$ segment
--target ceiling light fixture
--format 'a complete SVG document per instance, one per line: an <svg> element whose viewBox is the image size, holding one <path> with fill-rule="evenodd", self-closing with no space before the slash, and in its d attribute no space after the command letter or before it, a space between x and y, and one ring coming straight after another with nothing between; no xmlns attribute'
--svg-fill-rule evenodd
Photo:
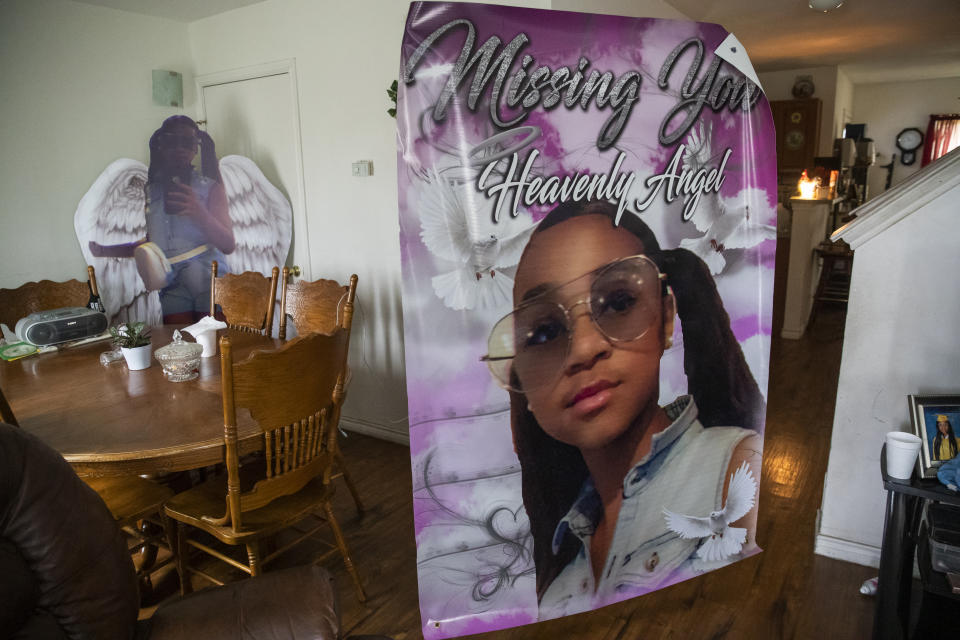
<svg viewBox="0 0 960 640"><path fill-rule="evenodd" d="M808 5L811 9L825 13L829 12L840 7L844 4L844 0L809 0Z"/></svg>

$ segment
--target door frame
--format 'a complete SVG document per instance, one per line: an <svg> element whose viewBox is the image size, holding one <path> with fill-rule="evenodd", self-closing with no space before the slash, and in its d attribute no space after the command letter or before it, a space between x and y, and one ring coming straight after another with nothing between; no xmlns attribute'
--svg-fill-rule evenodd
<svg viewBox="0 0 960 640"><path fill-rule="evenodd" d="M303 164L299 93L295 59L291 58L255 65L195 76L195 87L197 98L197 120L206 124L206 109L204 89L208 87L274 76L285 75L289 78L290 94L293 106L292 123L294 131L294 154L298 192L293 213L296 242L305 244L306 263L301 265L301 279L312 280L312 253L310 249L305 192L305 184Z"/></svg>

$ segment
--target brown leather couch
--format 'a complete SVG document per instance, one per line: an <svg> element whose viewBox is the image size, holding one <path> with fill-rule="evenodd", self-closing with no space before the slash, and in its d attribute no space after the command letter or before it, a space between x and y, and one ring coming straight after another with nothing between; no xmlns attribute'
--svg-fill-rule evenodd
<svg viewBox="0 0 960 640"><path fill-rule="evenodd" d="M139 599L135 571L122 535L100 497L76 476L69 464L57 453L23 430L0 423L0 637L27 639L179 640L188 638L277 640L283 638L338 640L340 633L336 593L327 572L319 566L309 565L274 572L221 587L203 590L161 605L150 619L138 623Z"/></svg>

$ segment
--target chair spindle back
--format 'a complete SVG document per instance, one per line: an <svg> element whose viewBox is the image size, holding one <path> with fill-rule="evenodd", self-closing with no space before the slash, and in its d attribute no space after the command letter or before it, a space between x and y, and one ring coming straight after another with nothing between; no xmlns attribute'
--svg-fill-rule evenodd
<svg viewBox="0 0 960 640"><path fill-rule="evenodd" d="M312 334L298 338L273 351L255 351L243 362L233 363L229 336L220 339L228 488L228 513L235 531L242 527L242 513L263 507L276 498L297 492L308 482L321 475L325 484L329 482L336 442L336 428L343 399L348 335L340 328L330 335ZM242 492L240 486L236 409L244 407L263 430L266 470L250 491Z"/></svg>
<svg viewBox="0 0 960 640"><path fill-rule="evenodd" d="M0 289L0 323L6 324L13 331L18 320L32 313L64 307L85 307L89 300L91 283L95 283L94 267L88 265L87 269L90 283L74 279L63 282L44 280L37 282L28 282L14 289Z"/></svg>
<svg viewBox="0 0 960 640"><path fill-rule="evenodd" d="M329 333L338 327L343 327L349 332L351 327L358 279L356 274L351 275L349 285L344 286L333 280L322 279L311 282L299 281L291 283L289 269L285 267L282 274L281 295L281 307L282 313L279 324L279 339L286 339L286 328L288 315L292 320L299 334L314 332Z"/></svg>
<svg viewBox="0 0 960 640"><path fill-rule="evenodd" d="M279 276L279 267L273 267L272 276L268 278L257 272L245 272L241 274L228 274L218 277L218 262L213 260L211 270L211 290L210 315L214 316L216 306L220 305L229 327L236 330L253 333L261 333L269 337L272 335L272 329L277 288Z"/></svg>

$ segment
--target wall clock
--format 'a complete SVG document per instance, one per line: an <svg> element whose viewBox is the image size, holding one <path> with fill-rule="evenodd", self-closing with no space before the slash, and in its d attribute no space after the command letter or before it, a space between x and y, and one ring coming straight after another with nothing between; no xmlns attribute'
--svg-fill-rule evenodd
<svg viewBox="0 0 960 640"><path fill-rule="evenodd" d="M794 129L786 132L785 141L786 147L791 150L797 150L803 147L805 140L804 133L800 130Z"/></svg>
<svg viewBox="0 0 960 640"><path fill-rule="evenodd" d="M904 129L896 136L896 146L902 152L901 159L902 164L908 166L914 164L916 157L916 150L922 145L924 136L918 128L913 127Z"/></svg>

